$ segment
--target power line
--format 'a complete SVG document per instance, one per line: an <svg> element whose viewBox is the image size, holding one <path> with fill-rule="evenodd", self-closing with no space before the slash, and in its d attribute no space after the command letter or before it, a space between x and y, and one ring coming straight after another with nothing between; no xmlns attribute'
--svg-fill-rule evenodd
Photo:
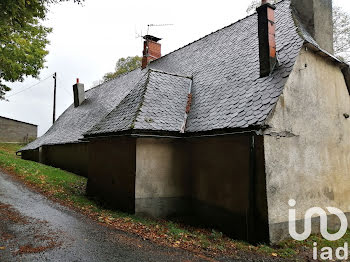
<svg viewBox="0 0 350 262"><path fill-rule="evenodd" d="M30 89L38 85L42 82L53 76L53 74L52 74L47 77L41 80L35 84L28 87L18 92L8 96L6 97L9 98L21 93Z"/></svg>
<svg viewBox="0 0 350 262"><path fill-rule="evenodd" d="M60 86L66 93L67 94L72 98L73 98L73 94L72 96L71 92L68 91L67 88L65 88L61 80L60 79L59 77L58 80L59 84L60 82Z"/></svg>

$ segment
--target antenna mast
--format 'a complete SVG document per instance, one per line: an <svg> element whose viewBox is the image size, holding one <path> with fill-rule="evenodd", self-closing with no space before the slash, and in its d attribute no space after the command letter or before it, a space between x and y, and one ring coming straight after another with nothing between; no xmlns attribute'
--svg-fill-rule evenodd
<svg viewBox="0 0 350 262"><path fill-rule="evenodd" d="M147 27L147 36L149 33L150 27L155 27L168 26L172 26L175 24L148 24Z"/></svg>

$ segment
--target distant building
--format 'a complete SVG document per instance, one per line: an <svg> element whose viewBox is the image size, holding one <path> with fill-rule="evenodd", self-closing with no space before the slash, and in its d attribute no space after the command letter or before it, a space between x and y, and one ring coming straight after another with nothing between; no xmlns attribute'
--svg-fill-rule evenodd
<svg viewBox="0 0 350 262"><path fill-rule="evenodd" d="M13 142L24 143L29 142L37 138L37 125L16 120L0 116L0 142Z"/></svg>

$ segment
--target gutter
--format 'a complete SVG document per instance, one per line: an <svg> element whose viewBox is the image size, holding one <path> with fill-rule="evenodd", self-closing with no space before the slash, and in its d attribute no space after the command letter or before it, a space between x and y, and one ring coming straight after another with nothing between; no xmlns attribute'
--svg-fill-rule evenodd
<svg viewBox="0 0 350 262"><path fill-rule="evenodd" d="M231 131L227 130L222 130L222 132L215 130L211 132L207 131L203 132L191 133L183 133L173 132L166 134L163 132L158 134L152 133L139 133L136 131L144 131L142 130L134 130L134 132L122 133L107 133L99 135L84 137L78 141L88 141L92 139L103 139L113 137L124 137L149 138L167 138L178 139L191 138L214 137L227 136L231 135L248 134L263 135L263 130L267 127L259 126L250 128L242 129L231 129Z"/></svg>

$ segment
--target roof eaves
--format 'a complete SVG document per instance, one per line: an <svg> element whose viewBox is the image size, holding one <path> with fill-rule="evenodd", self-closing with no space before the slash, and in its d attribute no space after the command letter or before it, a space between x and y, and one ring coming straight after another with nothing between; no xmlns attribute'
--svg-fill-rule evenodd
<svg viewBox="0 0 350 262"><path fill-rule="evenodd" d="M176 131L137 130L131 130L115 132L100 134L96 134L82 139L82 141L89 141L93 139L101 139L113 137L120 137L127 136L145 138L149 137L168 138L188 138L211 137L216 137L230 135L241 135L249 133L253 133L257 135L262 135L263 133L262 131L267 127L263 125L256 125L244 128L236 128L216 129L204 131L196 132L181 133Z"/></svg>

